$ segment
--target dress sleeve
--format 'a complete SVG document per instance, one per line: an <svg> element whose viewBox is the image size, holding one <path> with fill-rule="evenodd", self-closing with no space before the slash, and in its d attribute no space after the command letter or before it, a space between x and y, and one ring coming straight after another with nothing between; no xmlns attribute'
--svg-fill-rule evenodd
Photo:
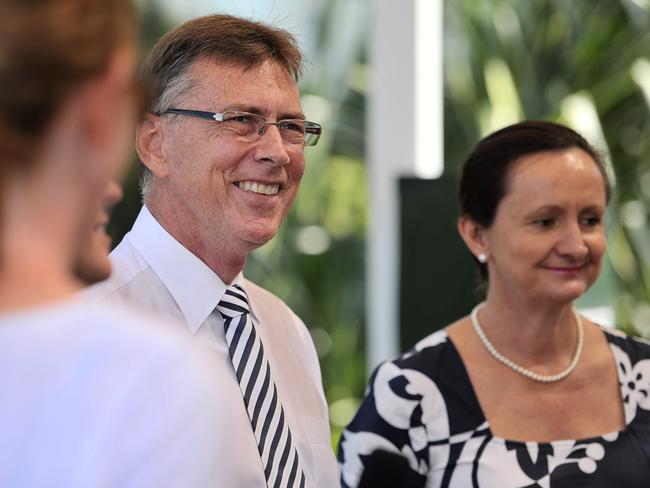
<svg viewBox="0 0 650 488"><path fill-rule="evenodd" d="M338 454L343 488L357 488L364 472L368 470L365 476L380 477L381 473L370 473L371 470L381 471L384 466L381 462L374 462L371 454L376 451L385 451L398 454L408 461L408 471L402 476L408 480L401 486L425 486L427 468L426 455L427 451L426 432L422 422L421 396L411 386L407 371L402 369L393 362L387 362L380 365L371 375L365 397L357 413L342 435Z"/></svg>

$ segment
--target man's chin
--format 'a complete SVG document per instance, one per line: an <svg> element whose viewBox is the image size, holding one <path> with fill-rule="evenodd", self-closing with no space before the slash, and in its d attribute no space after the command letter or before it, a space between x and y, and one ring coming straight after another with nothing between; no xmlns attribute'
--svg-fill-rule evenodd
<svg viewBox="0 0 650 488"><path fill-rule="evenodd" d="M277 229L269 230L262 230L260 229L255 232L248 232L244 241L248 244L252 251L268 243L277 234Z"/></svg>
<svg viewBox="0 0 650 488"><path fill-rule="evenodd" d="M274 218L258 219L248 222L245 227L240 229L243 231L241 235L246 241L259 247L260 246L265 244L273 238L277 233L283 220L281 220L276 217Z"/></svg>
<svg viewBox="0 0 650 488"><path fill-rule="evenodd" d="M264 238L260 237L251 238L246 241L250 250L249 252L252 252L268 243L273 237L273 236L266 238L265 236Z"/></svg>

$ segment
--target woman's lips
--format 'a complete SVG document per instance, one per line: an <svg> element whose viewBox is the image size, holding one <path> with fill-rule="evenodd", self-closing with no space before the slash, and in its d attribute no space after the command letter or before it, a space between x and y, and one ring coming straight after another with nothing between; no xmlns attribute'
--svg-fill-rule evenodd
<svg viewBox="0 0 650 488"><path fill-rule="evenodd" d="M580 266L562 267L556 267L546 266L545 269L554 273L564 276L574 276L581 272L585 265Z"/></svg>

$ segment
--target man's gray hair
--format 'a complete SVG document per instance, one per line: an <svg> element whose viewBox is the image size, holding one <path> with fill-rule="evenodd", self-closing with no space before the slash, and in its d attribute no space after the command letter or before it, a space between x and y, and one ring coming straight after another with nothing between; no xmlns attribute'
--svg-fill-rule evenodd
<svg viewBox="0 0 650 488"><path fill-rule="evenodd" d="M154 114L162 114L169 108L182 102L183 96L193 90L195 85L195 80L191 77L190 72L186 70L170 80L161 94L151 107L150 112ZM149 191L152 178L152 173L144 164L140 163L139 174L139 181L142 200L144 202Z"/></svg>

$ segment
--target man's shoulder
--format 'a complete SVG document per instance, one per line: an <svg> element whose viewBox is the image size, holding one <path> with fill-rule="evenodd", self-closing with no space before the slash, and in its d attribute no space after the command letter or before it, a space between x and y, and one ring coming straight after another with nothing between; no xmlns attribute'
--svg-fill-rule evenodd
<svg viewBox="0 0 650 488"><path fill-rule="evenodd" d="M316 355L310 333L307 327L301 318L279 297L262 287L246 279L246 288L249 298L253 315L256 316L260 323L270 327L279 333L281 330L287 339L296 339L301 349L306 347L310 354Z"/></svg>
<svg viewBox="0 0 650 488"><path fill-rule="evenodd" d="M299 322L303 325L302 321L286 303L280 298L268 290L247 279L246 278L245 283L247 292L253 308L255 312L264 313L272 313L276 315L285 316Z"/></svg>
<svg viewBox="0 0 650 488"><path fill-rule="evenodd" d="M141 254L130 241L128 233L115 249L109 255L112 266L111 277L100 285L108 292L116 290L132 281L139 275L149 269L149 265Z"/></svg>
<svg viewBox="0 0 650 488"><path fill-rule="evenodd" d="M104 298L133 305L140 304L151 292L152 288L161 288L164 294L164 287L143 256L130 242L127 234L117 247L111 252L110 257L112 268L111 274L109 278L88 288L87 295L93 298L104 299Z"/></svg>

